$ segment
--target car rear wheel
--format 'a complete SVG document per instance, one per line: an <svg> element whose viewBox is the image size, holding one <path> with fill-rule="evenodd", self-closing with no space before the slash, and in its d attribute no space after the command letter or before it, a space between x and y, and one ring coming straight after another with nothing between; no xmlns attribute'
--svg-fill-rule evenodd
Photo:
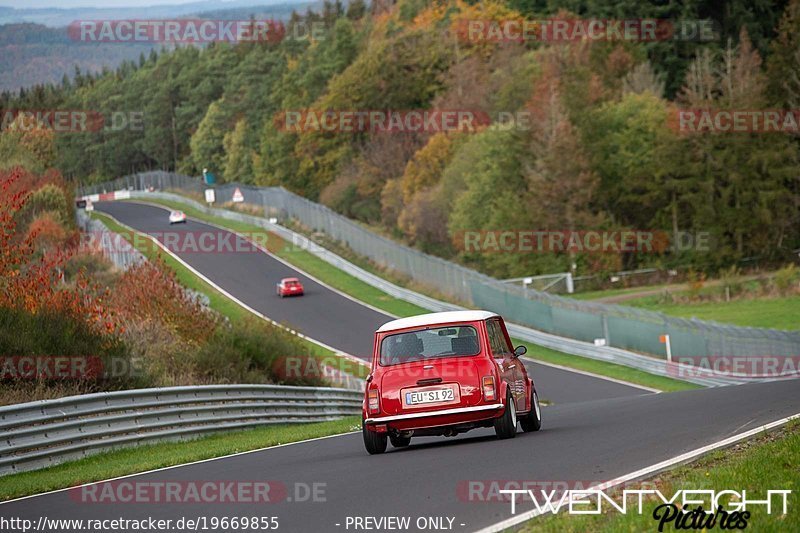
<svg viewBox="0 0 800 533"><path fill-rule="evenodd" d="M387 447L387 437L385 433L379 433L368 430L365 424L362 423L362 431L364 443L366 449L370 455L384 453Z"/></svg>
<svg viewBox="0 0 800 533"><path fill-rule="evenodd" d="M529 413L520 419L520 424L524 432L529 432L538 431L541 427L541 413L538 396L535 390L532 390L531 405L531 409Z"/></svg>
<svg viewBox="0 0 800 533"><path fill-rule="evenodd" d="M494 420L494 425L496 434L499 439L513 438L516 434L516 425L517 421L516 416L516 410L513 398L511 394L507 392L506 405L506 409L502 416Z"/></svg>
<svg viewBox="0 0 800 533"><path fill-rule="evenodd" d="M401 448L406 447L410 444L411 437L405 437L398 435L389 435L389 439L393 447L397 448Z"/></svg>

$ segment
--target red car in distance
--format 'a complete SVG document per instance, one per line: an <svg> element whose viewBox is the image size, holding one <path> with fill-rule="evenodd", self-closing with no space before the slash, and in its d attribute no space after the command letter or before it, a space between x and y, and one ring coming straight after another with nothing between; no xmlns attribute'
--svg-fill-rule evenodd
<svg viewBox="0 0 800 533"><path fill-rule="evenodd" d="M277 294L281 297L290 296L302 296L304 293L304 288L298 278L291 277L293 278L284 278L277 284L276 289Z"/></svg>
<svg viewBox="0 0 800 533"><path fill-rule="evenodd" d="M494 427L497 436L502 439L515 437L517 421L524 431L538 431L541 426L541 412L535 386L519 357L527 351L523 345L513 349L503 319L495 313L484 311L456 311L427 314L395 320L383 325L375 332L372 369L368 376L362 412L362 431L365 448L371 454L383 453L387 447L387 439L396 448L408 446L413 436L452 436L479 427Z"/></svg>

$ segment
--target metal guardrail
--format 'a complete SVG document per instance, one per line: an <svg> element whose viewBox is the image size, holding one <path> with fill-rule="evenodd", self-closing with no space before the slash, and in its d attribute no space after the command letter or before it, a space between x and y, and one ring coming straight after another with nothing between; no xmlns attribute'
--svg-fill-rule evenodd
<svg viewBox="0 0 800 533"><path fill-rule="evenodd" d="M460 310L465 308L427 296L394 284L357 266L338 255L317 244L306 237L278 224L274 224L263 218L224 209L210 208L205 205L177 194L158 192L140 192L133 191L130 198L143 200L157 198L182 202L204 213L229 220L252 224L274 233L293 245L309 252L342 271L392 296L434 312ZM516 338L562 352L587 358L623 365L656 375L680 379L703 386L717 386L744 383L744 380L733 377L719 376L702 369L681 372L680 368L663 360L608 346L596 346L590 343L554 335L521 325L507 322L509 333Z"/></svg>
<svg viewBox="0 0 800 533"><path fill-rule="evenodd" d="M272 385L209 385L197 386L142 389L91 394L39 401L0 407L0 430L3 434L0 450L0 475L36 469L115 448L159 441L194 438L214 432L229 431L275 424L320 422L361 413L363 395L361 391L335 388L299 387Z"/></svg>
<svg viewBox="0 0 800 533"><path fill-rule="evenodd" d="M117 267L124 270L146 261L144 255L120 236L110 231L101 221L90 218L83 210L77 209L76 214L76 220L80 229L89 238L89 244L95 246L100 253Z"/></svg>

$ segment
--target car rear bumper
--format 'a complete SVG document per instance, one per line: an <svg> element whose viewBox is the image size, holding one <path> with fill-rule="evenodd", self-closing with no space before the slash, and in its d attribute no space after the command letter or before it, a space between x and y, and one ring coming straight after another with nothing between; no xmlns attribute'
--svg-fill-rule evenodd
<svg viewBox="0 0 800 533"><path fill-rule="evenodd" d="M464 422L493 417L498 411L502 411L505 406L501 403L456 408L433 411L425 411L380 417L368 418L365 420L365 424L375 424L398 423L406 426L405 422L409 422L413 426L419 425L424 426L439 425L437 424L447 425L464 421Z"/></svg>

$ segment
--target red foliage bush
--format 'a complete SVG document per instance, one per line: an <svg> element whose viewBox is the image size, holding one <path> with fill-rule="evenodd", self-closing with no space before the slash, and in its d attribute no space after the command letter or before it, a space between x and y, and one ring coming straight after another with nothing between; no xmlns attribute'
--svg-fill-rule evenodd
<svg viewBox="0 0 800 533"><path fill-rule="evenodd" d="M45 212L34 219L27 229L27 236L35 240L38 248L49 249L56 247L63 247L66 243L68 236L68 232L56 219L51 212Z"/></svg>
<svg viewBox="0 0 800 533"><path fill-rule="evenodd" d="M161 322L186 341L204 342L213 332L217 323L216 316L184 290L177 280L173 271L165 266L160 259L153 262L142 263L131 268L123 274L112 294L111 303L121 319L135 321L153 320Z"/></svg>
<svg viewBox="0 0 800 533"><path fill-rule="evenodd" d="M0 170L0 181L7 182L7 187L4 191L11 195L20 194L26 195L48 184L55 185L63 191L68 205L74 201L72 189L63 177L57 170L53 169L48 170L41 174L36 174L22 167L18 167L10 170Z"/></svg>
<svg viewBox="0 0 800 533"><path fill-rule="evenodd" d="M35 314L45 310L59 312L86 322L99 333L115 333L117 325L108 309L103 304L105 293L90 285L84 275L79 274L73 286L66 286L63 282L63 268L74 249L54 248L45 250L39 258L35 258L35 242L40 231L48 228L41 226L25 233L17 226L16 216L24 207L32 184L52 183L47 177L43 180L22 169L14 169L10 171L0 171L0 195L3 199L0 209L0 306L23 310Z"/></svg>

